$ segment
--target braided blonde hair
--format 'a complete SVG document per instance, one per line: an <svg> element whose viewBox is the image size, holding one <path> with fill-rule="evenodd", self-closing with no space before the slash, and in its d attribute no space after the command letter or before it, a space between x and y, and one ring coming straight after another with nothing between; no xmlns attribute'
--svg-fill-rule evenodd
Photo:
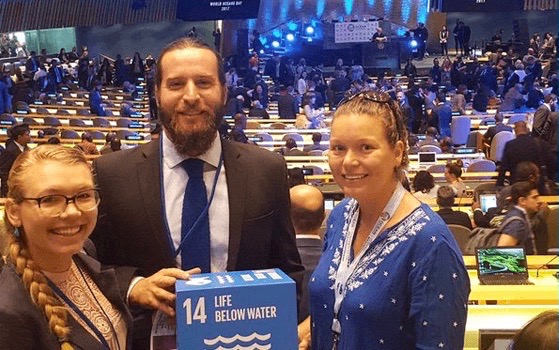
<svg viewBox="0 0 559 350"><path fill-rule="evenodd" d="M6 232L10 237L7 252L7 259L13 263L16 272L21 278L24 286L29 293L32 301L47 319L50 331L60 340L62 350L73 349L69 342L70 329L67 323L68 315L67 309L54 294L47 281L45 276L34 262L26 246L26 237L22 227L15 227L9 220L5 210L4 221ZM48 161L55 161L67 164L88 164L82 151L57 145L43 145L22 153L15 161L10 172L8 182L8 198L16 204L23 202L23 190L26 183L26 174L41 162Z"/></svg>

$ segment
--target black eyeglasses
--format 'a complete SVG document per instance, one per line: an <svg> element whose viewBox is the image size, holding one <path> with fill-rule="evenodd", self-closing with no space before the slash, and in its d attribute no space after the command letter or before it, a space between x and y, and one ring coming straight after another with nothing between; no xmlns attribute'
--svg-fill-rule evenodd
<svg viewBox="0 0 559 350"><path fill-rule="evenodd" d="M74 203L78 210L85 212L90 211L96 208L100 202L99 191L96 189L88 189L76 193L74 196L70 197L60 194L48 195L35 198L22 198L22 200L27 200L36 201L39 208L44 215L51 217L58 217L66 210L67 206L70 202Z"/></svg>
<svg viewBox="0 0 559 350"><path fill-rule="evenodd" d="M389 104L392 100L389 94L384 92L370 91L362 91L346 97L341 100L338 104L337 108L357 98L362 98L366 100L378 103L384 103Z"/></svg>

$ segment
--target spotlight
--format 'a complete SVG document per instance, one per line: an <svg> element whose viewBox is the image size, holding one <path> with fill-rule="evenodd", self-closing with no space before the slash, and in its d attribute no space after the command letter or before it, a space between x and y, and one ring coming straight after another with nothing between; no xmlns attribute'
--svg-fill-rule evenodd
<svg viewBox="0 0 559 350"><path fill-rule="evenodd" d="M264 54L264 50L262 48L260 51L260 54Z"/></svg>
<svg viewBox="0 0 559 350"><path fill-rule="evenodd" d="M274 40L271 44L273 48L277 48L281 45L280 44L278 41Z"/></svg>
<svg viewBox="0 0 559 350"><path fill-rule="evenodd" d="M282 34L281 30L279 29L275 29L272 31L272 35L276 38L281 38Z"/></svg>
<svg viewBox="0 0 559 350"><path fill-rule="evenodd" d="M314 34L315 30L316 29L312 26L307 26L305 30L308 35L310 35Z"/></svg>
<svg viewBox="0 0 559 350"><path fill-rule="evenodd" d="M295 38L294 34L290 33L289 32L286 36L286 40L290 42L292 42L296 39Z"/></svg>
<svg viewBox="0 0 559 350"><path fill-rule="evenodd" d="M312 42L314 40L310 37L308 37L307 40L308 42Z"/></svg>
<svg viewBox="0 0 559 350"><path fill-rule="evenodd" d="M287 26L289 30L293 31L297 30L298 26L299 25L295 22L289 22Z"/></svg>
<svg viewBox="0 0 559 350"><path fill-rule="evenodd" d="M412 39L410 43L410 45L413 49L414 48L418 46L418 42L414 39Z"/></svg>

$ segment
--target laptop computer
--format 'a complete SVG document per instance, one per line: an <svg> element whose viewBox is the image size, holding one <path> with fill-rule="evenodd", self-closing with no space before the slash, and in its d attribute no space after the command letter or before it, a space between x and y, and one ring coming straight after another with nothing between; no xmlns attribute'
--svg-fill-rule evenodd
<svg viewBox="0 0 559 350"><path fill-rule="evenodd" d="M418 152L418 161L419 169L425 169L430 166L436 164L436 153L434 152Z"/></svg>
<svg viewBox="0 0 559 350"><path fill-rule="evenodd" d="M533 284L528 279L528 272L526 255L523 247L491 247L487 248L476 248L476 261L478 277L481 285L520 285Z"/></svg>
<svg viewBox="0 0 559 350"><path fill-rule="evenodd" d="M480 210L481 209L483 213L487 213L488 209L491 208L497 207L497 197L496 193L483 193L479 195Z"/></svg>

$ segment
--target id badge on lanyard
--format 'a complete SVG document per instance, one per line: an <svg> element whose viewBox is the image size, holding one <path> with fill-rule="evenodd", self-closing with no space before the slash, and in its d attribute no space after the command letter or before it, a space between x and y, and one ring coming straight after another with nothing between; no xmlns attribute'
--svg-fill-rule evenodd
<svg viewBox="0 0 559 350"><path fill-rule="evenodd" d="M350 213L350 221L344 243L339 266L335 276L334 289L335 300L333 309L334 313L334 317L332 323L333 343L332 350L336 350L340 341L341 329L341 324L339 320L339 312L343 301L347 292L347 284L350 278L356 270L364 255L369 249L371 245L381 232L385 225L394 214L401 202L406 191L399 182L396 188L370 233L362 249L354 259L350 262L353 241L359 216L358 206L355 206Z"/></svg>

